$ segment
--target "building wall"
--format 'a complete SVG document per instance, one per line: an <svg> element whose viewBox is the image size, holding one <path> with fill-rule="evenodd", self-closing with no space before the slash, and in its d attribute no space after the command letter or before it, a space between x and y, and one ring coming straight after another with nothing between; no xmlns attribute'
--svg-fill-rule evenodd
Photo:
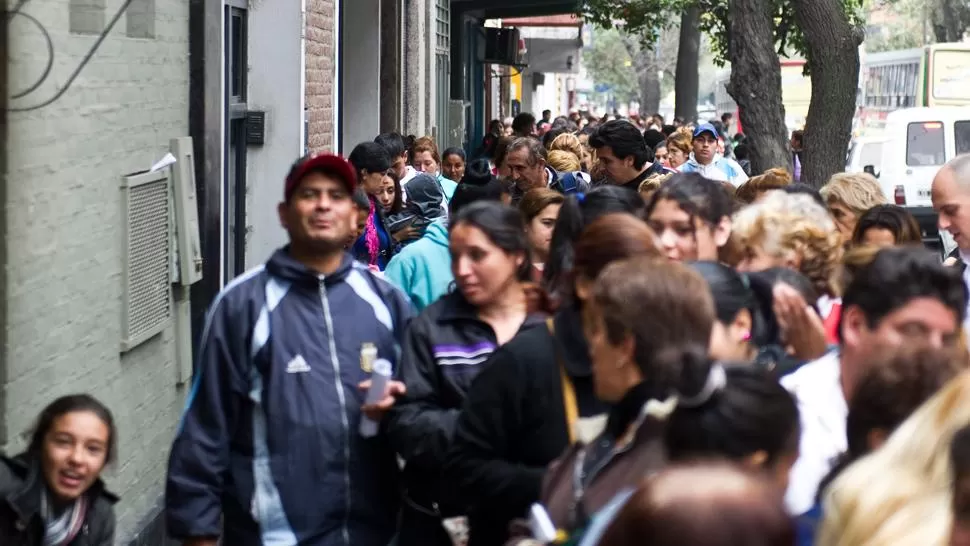
<svg viewBox="0 0 970 546"><path fill-rule="evenodd" d="M5 399L0 414L7 433L2 448L15 453L26 445L24 435L42 407L60 395L87 391L106 403L114 413L119 432L119 461L105 476L110 489L123 498L116 507L118 543L126 543L159 511L170 443L184 400L184 386L176 386L173 328L121 355L121 175L147 169L167 152L170 139L188 134L188 3L184 0L156 0L148 24L123 17L72 86L53 104L30 112L14 112L9 115L8 167L5 233L8 267L6 280L7 314L2 318L7 341L0 359L5 369ZM52 76L34 92L9 104L10 108L33 106L54 96L94 42L93 35L72 33L69 2L50 0L26 3L25 12L38 19L51 36L56 56ZM38 78L48 59L42 34L22 16L10 21L9 84L13 92L29 87ZM122 5L121 0L111 0L75 30L98 31ZM155 37L131 38L149 31Z"/></svg>
<svg viewBox="0 0 970 546"><path fill-rule="evenodd" d="M306 0L306 91L306 100L305 104L308 121L308 144L311 153L335 150L334 110L336 101L335 86L335 0Z"/></svg>
<svg viewBox="0 0 970 546"><path fill-rule="evenodd" d="M352 0L342 3L340 73L342 92L340 105L340 115L343 121L341 138L343 151L346 155L360 142L371 141L380 133L380 0Z"/></svg>
<svg viewBox="0 0 970 546"><path fill-rule="evenodd" d="M247 154L247 225L249 230L246 252L247 268L265 262L275 249L286 242L286 235L279 222L275 204L281 200L284 179L291 165L303 152L304 114L303 31L304 20L300 0L275 0L252 5L249 14L249 82L247 103L249 109L267 112L264 145L248 147ZM315 84L326 101L333 92L322 84ZM328 129L332 126L331 122L321 124Z"/></svg>

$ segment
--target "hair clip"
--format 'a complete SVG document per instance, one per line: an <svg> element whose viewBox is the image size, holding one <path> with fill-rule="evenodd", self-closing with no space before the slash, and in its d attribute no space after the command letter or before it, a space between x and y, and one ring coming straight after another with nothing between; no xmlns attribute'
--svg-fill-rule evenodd
<svg viewBox="0 0 970 546"><path fill-rule="evenodd" d="M577 192L576 195L577 201L580 203L584 203L586 197L585 193L581 192Z"/></svg>

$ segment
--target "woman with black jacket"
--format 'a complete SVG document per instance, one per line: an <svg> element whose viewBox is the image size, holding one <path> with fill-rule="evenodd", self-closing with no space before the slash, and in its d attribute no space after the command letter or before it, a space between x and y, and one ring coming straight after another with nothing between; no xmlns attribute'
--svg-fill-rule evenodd
<svg viewBox="0 0 970 546"><path fill-rule="evenodd" d="M116 433L111 412L98 401L86 394L58 398L41 412L27 451L13 458L3 457L0 461L0 545L9 546L113 546L115 525L114 504L118 499L106 491L99 477L105 465L113 460L116 452Z"/></svg>
<svg viewBox="0 0 970 546"><path fill-rule="evenodd" d="M449 495L439 476L453 434L455 421L473 380L488 364L492 351L510 340L519 332L544 323L544 316L529 314L527 292L531 269L528 244L521 215L510 207L494 202L470 204L450 220L449 243L456 289L427 308L410 324L399 369L399 378L407 387L407 393L399 399L385 420L385 430L395 450L404 460L404 505L397 545L450 546L451 541L442 524L442 519L462 515L464 507Z"/></svg>
<svg viewBox="0 0 970 546"><path fill-rule="evenodd" d="M595 397L588 350L582 328L581 305L588 296L592 281L610 262L632 256L660 256L659 245L652 231L640 220L630 214L609 214L594 222L586 229L576 245L569 283L561 292L567 303L546 326L522 333L495 353L488 368L476 379L456 424L455 435L445 468L445 477L469 504L470 546L496 546L504 543L512 520L526 516L530 505L538 500L545 468L579 437L593 437L603 424L606 407Z"/></svg>

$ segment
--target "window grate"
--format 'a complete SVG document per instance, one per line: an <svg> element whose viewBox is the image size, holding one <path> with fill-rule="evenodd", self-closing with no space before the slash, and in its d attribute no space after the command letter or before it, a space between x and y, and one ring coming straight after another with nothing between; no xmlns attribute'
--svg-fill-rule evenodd
<svg viewBox="0 0 970 546"><path fill-rule="evenodd" d="M446 52L450 51L451 39L450 4L450 0L436 0L436 47L439 52Z"/></svg>
<svg viewBox="0 0 970 546"><path fill-rule="evenodd" d="M161 332L169 323L172 315L171 292L171 223L169 177L163 172L126 177L123 188L124 252L123 281L124 285L122 339L122 351L127 351Z"/></svg>

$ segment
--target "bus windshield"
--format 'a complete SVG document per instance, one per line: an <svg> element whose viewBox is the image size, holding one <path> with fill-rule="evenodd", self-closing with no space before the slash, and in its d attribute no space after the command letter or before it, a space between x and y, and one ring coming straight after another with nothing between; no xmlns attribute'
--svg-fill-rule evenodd
<svg viewBox="0 0 970 546"><path fill-rule="evenodd" d="M970 63L970 50L936 50L933 55L932 80L932 97L937 100L950 101L960 101L970 104Z"/></svg>

